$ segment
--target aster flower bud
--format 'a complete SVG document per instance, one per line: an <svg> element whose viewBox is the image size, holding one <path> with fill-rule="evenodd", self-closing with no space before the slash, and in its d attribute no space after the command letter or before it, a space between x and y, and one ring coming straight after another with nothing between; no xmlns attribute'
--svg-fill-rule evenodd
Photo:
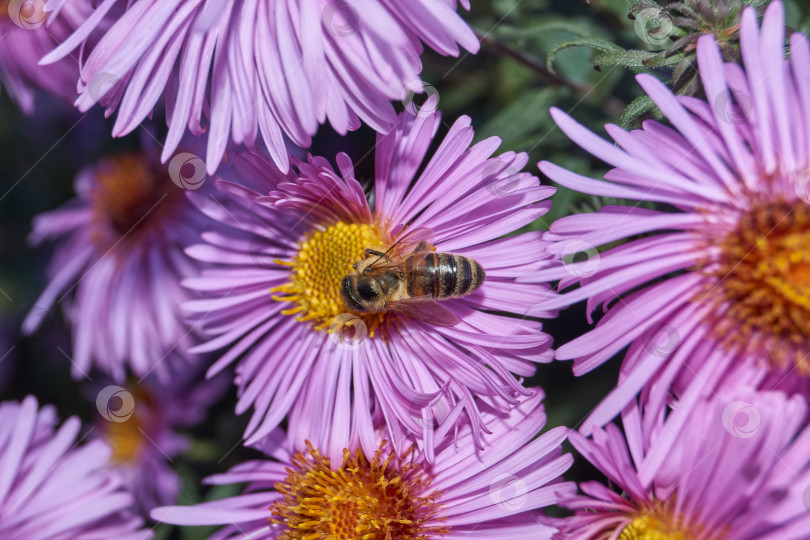
<svg viewBox="0 0 810 540"><path fill-rule="evenodd" d="M686 95L702 94L702 89L697 70L697 40L704 34L713 34L725 61L739 63L741 59L739 44L739 31L742 12L745 7L754 6L761 14L762 8L767 2L763 0L687 0L683 2L659 2L652 0L639 0L631 6L628 17L635 21L636 30L651 49L660 49L658 53L641 62L646 66L671 70L670 85L676 93Z"/></svg>

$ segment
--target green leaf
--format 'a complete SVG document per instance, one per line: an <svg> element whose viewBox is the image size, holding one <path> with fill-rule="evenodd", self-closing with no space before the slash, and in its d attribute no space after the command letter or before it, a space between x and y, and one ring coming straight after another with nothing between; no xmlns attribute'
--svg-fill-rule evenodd
<svg viewBox="0 0 810 540"><path fill-rule="evenodd" d="M493 136L499 136L503 141L502 149L514 149L517 142L536 132L545 124L551 126L549 111L549 107L558 101L561 94L565 90L555 87L548 87L540 89L530 89L502 109L475 133L479 140Z"/></svg>
<svg viewBox="0 0 810 540"><path fill-rule="evenodd" d="M636 98L626 107L621 117L621 125L626 129L631 129L634 125L635 122L640 116L652 111L656 118L660 118L662 115L653 100L648 95L644 95Z"/></svg>
<svg viewBox="0 0 810 540"><path fill-rule="evenodd" d="M667 57L664 53L659 52L643 62L644 67L650 68L675 66L681 62L686 57L681 53ZM686 62L688 65L689 61L687 58Z"/></svg>
<svg viewBox="0 0 810 540"><path fill-rule="evenodd" d="M594 58L594 63L601 66L607 65L610 66L620 66L631 69L637 72L646 70L645 62L658 54L649 51L635 50L622 50L614 52L613 51L595 55Z"/></svg>

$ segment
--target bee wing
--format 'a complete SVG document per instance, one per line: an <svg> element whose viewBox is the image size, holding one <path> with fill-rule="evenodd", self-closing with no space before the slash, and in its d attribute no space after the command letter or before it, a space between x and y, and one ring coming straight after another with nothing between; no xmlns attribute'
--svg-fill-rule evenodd
<svg viewBox="0 0 810 540"><path fill-rule="evenodd" d="M407 300L390 302L386 304L386 308L402 314L410 318L430 323L435 325L448 327L454 326L458 323L458 319L454 313L436 301L423 299L428 297L421 297Z"/></svg>
<svg viewBox="0 0 810 540"><path fill-rule="evenodd" d="M399 233L395 234L396 241L395 244L397 253L408 254L419 251L431 251L435 248L433 247L434 239L434 233L431 229L424 227L419 227L410 229L401 228Z"/></svg>
<svg viewBox="0 0 810 540"><path fill-rule="evenodd" d="M375 270L385 270L404 266L408 255L416 253L436 251L432 244L433 238L433 233L431 229L421 227L408 230L405 234L399 236L395 243L390 246L383 255L379 257L367 267L368 271Z"/></svg>
<svg viewBox="0 0 810 540"><path fill-rule="evenodd" d="M412 227L407 224L401 224L390 229L392 237L399 239L416 238L416 244L420 240L431 242L433 238L433 230L427 227Z"/></svg>
<svg viewBox="0 0 810 540"><path fill-rule="evenodd" d="M433 253L434 247L424 242L420 242L413 251L397 254L390 256L380 257L367 267L369 272L372 270L377 271L393 269L398 270L407 267L419 266L422 262L420 257L408 262L409 255L423 253Z"/></svg>

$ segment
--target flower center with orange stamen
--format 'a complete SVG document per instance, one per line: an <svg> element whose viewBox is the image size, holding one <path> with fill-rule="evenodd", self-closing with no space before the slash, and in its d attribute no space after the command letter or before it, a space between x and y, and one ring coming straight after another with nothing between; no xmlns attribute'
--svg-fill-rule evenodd
<svg viewBox="0 0 810 540"><path fill-rule="evenodd" d="M112 457L112 461L125 464L136 461L144 447L144 436L142 433L140 419L134 414L124 422L109 422L104 429L105 439L113 451Z"/></svg>
<svg viewBox="0 0 810 540"><path fill-rule="evenodd" d="M133 241L140 237L142 233L160 223L163 217L183 191L169 180L168 175L156 176L143 155L126 154L102 160L93 171L94 181L91 191L93 218L96 225L93 237L94 242L102 249L107 249L121 241Z"/></svg>
<svg viewBox="0 0 810 540"><path fill-rule="evenodd" d="M351 452L344 450L343 462L337 470L332 470L329 459L323 456L308 443L307 455L299 452L294 456L285 481L275 484L275 488L284 498L271 505L272 523L288 527L278 538L286 540L312 540L324 538L355 540L424 540L449 533L448 527L428 525L438 511L438 491L429 492L431 480L419 463L409 462L405 455L399 456L385 450L385 441L371 460L367 459L361 450Z"/></svg>
<svg viewBox="0 0 810 540"><path fill-rule="evenodd" d="M146 445L147 436L144 430L145 424L154 424L155 405L149 393L142 387L133 383L126 390L132 401L132 408L121 412L129 414L124 416L113 415L105 419L102 425L102 431L105 440L112 450L112 461L121 464L133 463L139 458ZM118 409L117 405L112 405L112 409Z"/></svg>
<svg viewBox="0 0 810 540"><path fill-rule="evenodd" d="M286 315L295 315L298 321L313 321L319 330L329 328L333 320L348 311L340 296L341 279L354 271L353 264L363 258L365 249L385 250L386 241L376 225L339 222L323 230L316 231L307 237L302 243L299 251L292 261L276 261L277 263L291 267L289 282L270 291L283 293L272 297L276 300L292 302L295 306L282 312ZM360 317L370 330L369 335L373 336L373 330L382 321L381 314Z"/></svg>
<svg viewBox="0 0 810 540"><path fill-rule="evenodd" d="M714 244L720 254L714 264L705 266L703 271L715 278L715 285L701 297L705 298L716 297L716 307L719 312L726 310L715 322L717 335L730 348L760 353L775 367L795 366L800 373L810 374L807 340L810 335L810 208L800 200L795 203L777 202L766 203L758 202L737 222L737 227Z"/></svg>
<svg viewBox="0 0 810 540"><path fill-rule="evenodd" d="M725 535L721 533L711 533L702 525L689 522L673 510L671 502L664 502L659 504L651 510L640 513L620 533L618 540L721 540Z"/></svg>

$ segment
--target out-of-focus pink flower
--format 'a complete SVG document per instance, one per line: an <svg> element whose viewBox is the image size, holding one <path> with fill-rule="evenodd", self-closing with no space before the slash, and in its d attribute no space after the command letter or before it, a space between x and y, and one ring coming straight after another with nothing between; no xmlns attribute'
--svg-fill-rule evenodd
<svg viewBox="0 0 810 540"><path fill-rule="evenodd" d="M2 49L0 56L0 83L25 113L33 112L35 90L41 89L70 101L76 96L76 80L79 73L79 62L75 55L67 56L48 66L39 65L39 60L65 39L86 20L92 10L89 0L67 0L58 13L48 13L45 9L45 0L0 0L0 42Z"/></svg>
<svg viewBox="0 0 810 540"><path fill-rule="evenodd" d="M221 376L207 381L187 370L173 375L165 382L152 377L139 381L128 381L121 386L109 385L99 388L95 400L99 415L93 435L106 442L114 450L109 464L121 473L128 491L134 496L137 506L144 515L157 506L175 504L179 493L180 484L177 474L172 467L172 460L187 449L189 440L177 431L195 426L204 420L208 408L224 394L229 384L228 377Z"/></svg>
<svg viewBox="0 0 810 540"><path fill-rule="evenodd" d="M478 39L456 12L457 0L236 0L136 0L125 4L104 0L87 22L43 60L54 63L79 47L96 26L106 20L113 22L82 65L77 106L85 111L98 101L110 112L119 109L112 135L119 136L133 131L164 97L169 128L162 160L166 161L176 150L186 129L197 135L207 132L208 148L206 159L210 174L219 166L229 140L252 147L261 139L278 166L285 171L289 165L285 136L298 146L308 147L319 125L327 120L340 134L359 126L361 120L380 132L391 130L397 118L391 100L408 100L423 87L420 77L423 43L444 55L459 55L459 44L471 52L478 51ZM48 0L49 7L61 0ZM469 0L461 2L469 10Z"/></svg>
<svg viewBox="0 0 810 540"><path fill-rule="evenodd" d="M180 153L165 168L148 146L143 153L123 154L108 158L81 171L75 183L77 197L62 208L36 217L30 240L35 244L54 239L58 244L48 270L49 282L23 324L24 331L32 332L40 322L44 312L55 304L62 307L72 327L73 340L72 373L75 378L85 376L94 366L120 382L125 379L128 367L139 378L153 372L158 377L166 378L171 364L190 365L197 360L188 350L195 342L195 330L185 323L181 304L193 296L179 284L181 279L198 275L200 264L184 255L183 249L198 240L200 231L213 224L192 205L185 195L187 189L204 188L205 173L203 161L189 153Z"/></svg>
<svg viewBox="0 0 810 540"><path fill-rule="evenodd" d="M77 418L70 418L58 428L55 409L50 406L39 408L35 397L29 396L21 402L0 402L0 537L7 539L23 539L38 540L80 538L113 538L125 540L147 540L152 537L151 531L143 528L143 520L133 514L134 499L124 488L120 474L108 466L112 450L101 441L91 441L82 445L77 439L81 425Z"/></svg>

